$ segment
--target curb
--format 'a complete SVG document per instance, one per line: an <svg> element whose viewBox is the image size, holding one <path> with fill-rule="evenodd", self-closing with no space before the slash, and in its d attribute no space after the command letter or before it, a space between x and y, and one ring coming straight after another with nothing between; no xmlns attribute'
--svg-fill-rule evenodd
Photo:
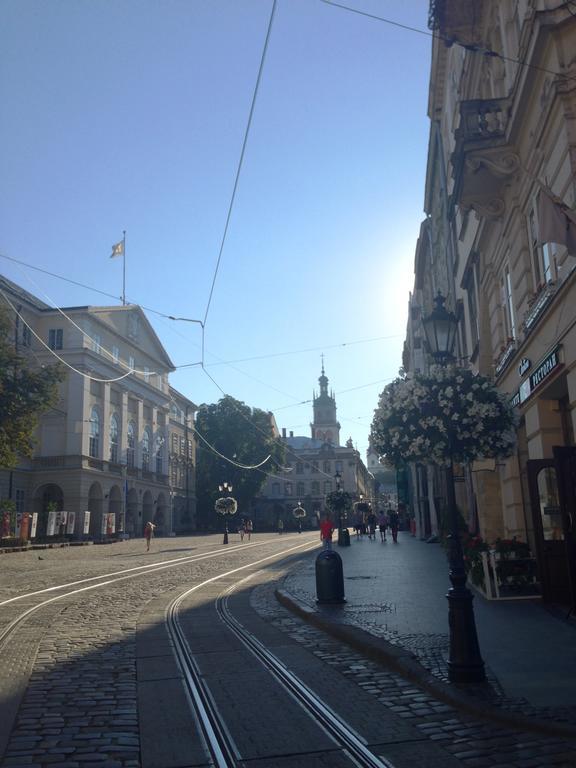
<svg viewBox="0 0 576 768"><path fill-rule="evenodd" d="M371 660L394 671L438 700L475 717L501 725L524 731L535 731L544 735L560 737L571 740L576 740L576 727L547 721L499 709L475 700L468 694L436 678L421 665L414 655L402 647L393 645L382 638L379 638L356 626L337 622L301 602L284 589L276 589L274 594L279 603L306 622L355 649Z"/></svg>

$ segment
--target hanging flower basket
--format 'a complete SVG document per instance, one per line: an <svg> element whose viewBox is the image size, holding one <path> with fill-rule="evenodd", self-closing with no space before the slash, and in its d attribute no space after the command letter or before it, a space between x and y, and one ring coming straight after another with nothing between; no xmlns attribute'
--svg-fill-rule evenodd
<svg viewBox="0 0 576 768"><path fill-rule="evenodd" d="M304 508L300 506L298 506L292 510L292 513L295 518L300 519L305 517L306 516L306 512Z"/></svg>
<svg viewBox="0 0 576 768"><path fill-rule="evenodd" d="M215 510L218 514L225 515L232 515L236 513L237 509L237 502L235 498L231 497L221 497L216 500L215 505Z"/></svg>
<svg viewBox="0 0 576 768"><path fill-rule="evenodd" d="M397 467L406 462L417 462L447 466L451 461L463 463L480 458L506 457L512 453L515 443L516 416L506 397L500 393L489 379L454 365L433 366L429 374L397 379L383 389L372 423L371 440L375 450Z"/></svg>

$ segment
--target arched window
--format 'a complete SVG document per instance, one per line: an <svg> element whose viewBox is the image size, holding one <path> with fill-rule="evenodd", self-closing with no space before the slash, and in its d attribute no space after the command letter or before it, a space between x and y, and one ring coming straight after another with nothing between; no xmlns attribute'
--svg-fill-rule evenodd
<svg viewBox="0 0 576 768"><path fill-rule="evenodd" d="M96 458L99 456L100 420L99 414L96 408L92 408L90 419L90 428L89 451L89 456Z"/></svg>
<svg viewBox="0 0 576 768"><path fill-rule="evenodd" d="M163 474L163 460L164 444L165 440L162 435L157 435L156 439L155 450L155 460L156 468L155 470L157 474Z"/></svg>
<svg viewBox="0 0 576 768"><path fill-rule="evenodd" d="M118 419L116 414L112 414L110 418L110 429L109 433L110 447L110 461L114 463L118 463L118 448L119 428Z"/></svg>
<svg viewBox="0 0 576 768"><path fill-rule="evenodd" d="M127 434L127 466L130 468L134 468L135 464L135 451L136 439L135 432L136 434L135 426L134 422L130 421L128 425Z"/></svg>
<svg viewBox="0 0 576 768"><path fill-rule="evenodd" d="M150 442L151 444L150 433L150 432L147 426L144 430L142 438L142 471L150 471Z"/></svg>

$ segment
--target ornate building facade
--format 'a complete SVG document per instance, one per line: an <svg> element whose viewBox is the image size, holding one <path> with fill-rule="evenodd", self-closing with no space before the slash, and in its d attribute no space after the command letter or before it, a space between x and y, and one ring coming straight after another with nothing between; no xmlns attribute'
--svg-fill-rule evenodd
<svg viewBox="0 0 576 768"><path fill-rule="evenodd" d="M434 34L429 99L431 130L425 197L427 216L416 251L415 275L404 358L405 369L412 372L427 365L420 319L432 310L431 297L440 290L459 319L458 362L494 379L500 391L518 407L519 423L516 455L502 462L486 461L460 469L457 485L458 503L472 529L490 543L499 537L527 540L537 560L544 599L573 605L576 592L576 457L575 440L576 398L576 16L568 4L538 0L487 0L483 3L436 0L430 6L430 21ZM423 528L431 526L430 505L443 505L442 483L427 467L414 467L414 500Z"/></svg>
<svg viewBox="0 0 576 768"><path fill-rule="evenodd" d="M62 361L67 375L59 388L59 402L40 418L33 458L24 460L12 470L0 469L0 497L15 501L18 513L37 514L37 536L49 535L49 511L68 512L65 523L60 515L60 528L72 536L87 535L95 539L114 534L140 535L147 519L155 522L161 535L195 528L195 445L187 433L197 406L169 386L169 374L174 367L141 308L135 305L104 307L83 306L60 309L48 306L12 282L0 276L0 304L11 319L14 346L33 368Z"/></svg>
<svg viewBox="0 0 576 768"><path fill-rule="evenodd" d="M337 419L337 409L334 394L328 392L328 380L322 363L319 394L313 393L313 419L310 425L311 437L297 436L283 428L281 439L286 448L286 461L282 471L268 475L266 483L253 503L252 513L255 524L261 527L275 528L281 518L287 528L296 525L291 511L299 504L306 510L305 526L315 527L325 507L325 496L339 487L356 498L361 494L366 497L373 496L373 479L350 439L344 446L340 446L340 425Z"/></svg>

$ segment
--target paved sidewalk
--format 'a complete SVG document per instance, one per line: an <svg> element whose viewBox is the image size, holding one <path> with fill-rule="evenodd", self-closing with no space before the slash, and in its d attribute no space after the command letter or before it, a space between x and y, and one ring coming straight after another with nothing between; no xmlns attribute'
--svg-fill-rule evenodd
<svg viewBox="0 0 576 768"><path fill-rule="evenodd" d="M454 689L459 697L464 695L505 712L559 721L576 726L576 622L556 616L547 611L539 600L488 601L475 592L474 607L480 647L490 684L479 686L451 686L447 684L448 632L448 609L446 594L450 586L445 550L439 544L426 544L401 531L398 543L377 541L351 536L351 547L333 547L342 558L346 604L342 606L317 606L316 601L315 556L311 556L307 565L290 574L283 584L284 597L306 607L310 617L340 626L350 625L370 633L366 638L367 645L372 646L370 636L376 636L393 655L395 648L401 661L410 670L417 667L428 671L428 679L437 680L443 690Z"/></svg>

